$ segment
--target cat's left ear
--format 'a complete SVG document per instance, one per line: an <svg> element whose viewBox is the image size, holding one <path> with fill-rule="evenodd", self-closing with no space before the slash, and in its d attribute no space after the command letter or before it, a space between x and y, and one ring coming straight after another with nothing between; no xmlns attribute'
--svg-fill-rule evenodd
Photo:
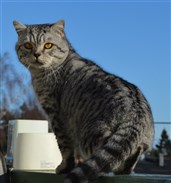
<svg viewBox="0 0 171 183"><path fill-rule="evenodd" d="M22 33L27 27L27 26L17 21L13 21L13 24L15 28L18 35L20 36Z"/></svg>
<svg viewBox="0 0 171 183"><path fill-rule="evenodd" d="M61 20L57 22L50 27L62 37L64 37L64 28L65 24L64 20Z"/></svg>

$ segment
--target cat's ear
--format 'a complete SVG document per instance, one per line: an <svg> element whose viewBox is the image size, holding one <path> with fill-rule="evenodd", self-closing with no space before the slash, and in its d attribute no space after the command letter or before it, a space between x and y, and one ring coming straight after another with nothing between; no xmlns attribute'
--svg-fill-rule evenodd
<svg viewBox="0 0 171 183"><path fill-rule="evenodd" d="M17 21L13 21L13 24L15 28L18 35L20 36L22 33L27 27L27 26Z"/></svg>
<svg viewBox="0 0 171 183"><path fill-rule="evenodd" d="M62 37L64 37L64 28L65 24L64 20L61 20L57 22L50 27Z"/></svg>

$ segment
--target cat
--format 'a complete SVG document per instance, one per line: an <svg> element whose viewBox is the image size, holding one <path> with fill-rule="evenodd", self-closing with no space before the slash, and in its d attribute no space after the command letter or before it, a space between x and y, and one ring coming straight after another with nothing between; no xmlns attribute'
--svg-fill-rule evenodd
<svg viewBox="0 0 171 183"><path fill-rule="evenodd" d="M49 119L52 128L56 136L63 160L56 170L57 174L67 174L64 183L86 183L89 181L95 180L106 173L111 172L115 174L130 174L133 170L142 153L149 151L152 147L154 132L153 118L151 109L146 99L138 87L115 75L107 72L93 62L80 56L74 49L69 42L64 31L64 21L61 20L53 24L46 24L26 25L16 21L13 22L15 28L18 35L18 41L16 44L16 51L20 61L31 73L33 87L42 106Z"/></svg>

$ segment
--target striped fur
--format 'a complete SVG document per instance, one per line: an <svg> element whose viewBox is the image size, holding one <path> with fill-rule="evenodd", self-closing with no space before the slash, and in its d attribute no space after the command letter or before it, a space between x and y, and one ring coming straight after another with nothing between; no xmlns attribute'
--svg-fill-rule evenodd
<svg viewBox="0 0 171 183"><path fill-rule="evenodd" d="M150 149L153 141L153 135L154 131L152 114L149 104L139 89L134 85L115 75L108 73L91 61L83 58L76 53L69 43L64 33L64 22L60 21L52 25L47 24L43 25L37 25L27 26L15 21L14 25L19 36L19 39L16 45L16 50L20 61L31 71L33 85L39 100L44 110L47 114L53 130L56 135L63 159L62 163L57 169L57 173L68 173L64 183L85 183L95 179L107 172L113 172L116 174L129 174L134 168L141 154ZM52 49L46 50L41 49L41 46L50 40L54 45ZM30 41L33 45L33 50L26 50L23 46L24 43ZM39 51L41 58L35 58L34 53Z"/></svg>

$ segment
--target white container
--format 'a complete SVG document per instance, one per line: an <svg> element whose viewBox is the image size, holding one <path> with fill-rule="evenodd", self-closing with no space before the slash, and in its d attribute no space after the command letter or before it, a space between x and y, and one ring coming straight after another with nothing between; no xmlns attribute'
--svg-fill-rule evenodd
<svg viewBox="0 0 171 183"><path fill-rule="evenodd" d="M57 145L57 142L54 134L52 133L43 134L41 133L19 133L17 138L16 149L16 150L14 154L14 161L13 166L15 170L55 170L57 166L61 163L62 159L60 151Z"/></svg>
<svg viewBox="0 0 171 183"><path fill-rule="evenodd" d="M10 122L12 122L14 126L12 132L13 130L12 139L12 145L11 150L13 157L14 155L15 149L16 147L17 137L19 133L48 133L48 121L42 120L13 120Z"/></svg>

